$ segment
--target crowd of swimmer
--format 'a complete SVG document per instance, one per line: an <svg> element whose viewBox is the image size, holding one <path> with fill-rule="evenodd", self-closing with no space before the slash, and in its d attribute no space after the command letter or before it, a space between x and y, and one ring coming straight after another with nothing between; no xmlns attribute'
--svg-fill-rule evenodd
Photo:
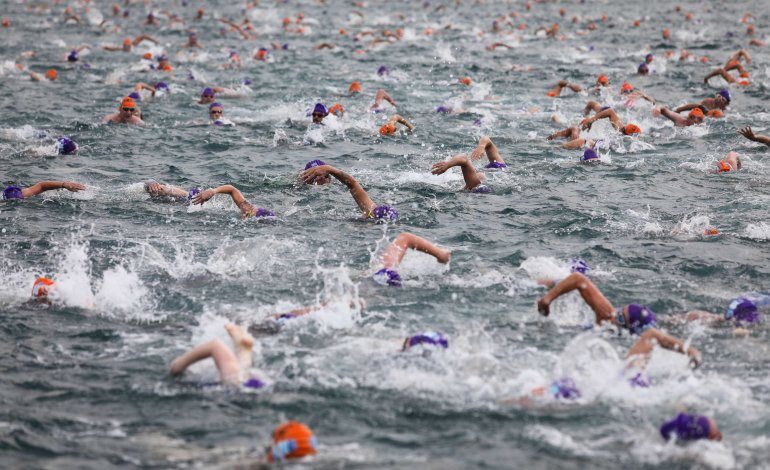
<svg viewBox="0 0 770 470"><path fill-rule="evenodd" d="M550 290L537 302L538 313L548 317L553 300L575 290L594 312L597 325L623 330L638 337L627 353L626 376L632 387L651 387L653 383L643 370L656 346L687 355L694 369L703 362L700 351L660 329L656 315L649 307L636 303L617 307L608 300L590 278L590 266L583 260L572 260L568 267L571 274L564 278L539 280ZM181 376L193 363L212 358L218 370L223 385L258 389L266 386L262 379L251 374L254 336L275 332L286 322L322 309L325 305L316 305L274 315L266 322L248 329L230 322L224 327L232 340L234 349L217 339L200 344L173 360L170 366L170 375ZM653 104L652 116L668 118L678 127L699 125L707 118L722 119L732 100L729 88L720 89L714 96L670 109L627 82L622 82L617 95L629 103L642 98ZM549 135L548 140L565 139L564 148L582 151L581 162L591 165L598 162L597 141L580 135L600 119L607 119L621 135L639 138L644 131L634 123L622 123L614 108L590 99L584 107L585 120ZM348 189L363 217L379 223L395 222L400 215L396 208L375 202L357 180L347 173L320 160L311 160L297 178L302 184L323 185L338 181ZM202 205L218 194L228 194L245 218L275 218L274 211L250 203L235 186L229 184L207 189L195 188L188 189L149 180L143 187L152 199L173 199L185 204ZM476 193L490 193L483 172L477 171L474 162L486 156L484 168L493 171L505 171L507 165L491 138L484 136L469 155L462 154L434 164L430 171L437 175L459 166L464 180L464 190ZM398 268L408 250L417 250L431 255L440 263L449 263L451 253L416 235L404 232L398 235L379 258L379 269L372 276L377 283L392 288L403 288ZM736 334L748 334L749 327L762 321L761 310L770 306L770 295L746 293L735 298L721 315L694 309L686 314L687 321L728 322L734 325ZM317 452L317 441L311 430L301 422L289 421L276 428L267 457L269 461L303 457ZM660 427L662 438L683 441L701 439L721 440L722 436L714 419L700 414L681 413ZM169 85L161 81L152 85L137 82L132 91L121 100L116 113L104 117L104 122L132 125L144 125L139 103L169 91ZM579 399L581 392L572 377L560 377L548 387L535 388L527 395L506 401L525 404L538 399L569 401ZM724 65L704 76L704 83L719 75L730 85L745 87L750 85L749 74L742 63L750 64L753 60L746 50L740 49ZM18 202L52 190L64 189L74 192L86 189L83 184L70 181L43 181L28 187L7 186L2 193L3 201ZM212 86L202 90L198 103L207 106L211 125L233 125L224 115L224 107L215 97L238 94L235 90ZM449 339L440 332L428 331L407 337L400 346L402 351L418 348L449 348ZM33 284L32 297L41 302L55 302L57 284L52 278L38 277ZM314 126L322 126L328 114L342 116L346 109L339 103L328 106L318 102L308 114ZM394 113L378 131L383 137L395 134L400 123L410 133L415 127L402 116ZM125 39L122 46L103 46L103 50L129 53L143 41L158 42L150 35ZM742 167L740 156L731 150L712 173L739 171ZM375 92L370 110L374 113L383 112L383 100L395 109L398 105L384 89ZM245 18L242 23L219 20L246 39L255 37L254 26ZM556 99L566 87L576 94L584 90L580 85L561 79L545 95ZM608 75L600 75L587 93L606 96L612 85ZM65 135L57 140L58 154L75 155L79 146ZM155 70L168 71L172 69L167 55L158 56L156 66L150 53L141 56ZM746 138L770 146L770 137L754 134L750 126L738 131ZM29 71L31 81L57 81L57 71L51 68L43 75ZM656 57L648 53L636 70L639 75L649 74ZM302 29L302 15L295 20L285 18L282 25L286 31ZM344 96L351 97L363 94L362 83L353 80ZM86 45L72 49L64 58L69 62L78 62ZM492 31L499 31L516 17L512 15L494 20ZM544 29L546 37L557 40L561 34L558 24ZM64 12L66 21L80 24L81 18L68 6ZM190 31L185 48L202 48L195 33ZM231 52L225 67L240 67L241 59L236 52ZM398 30L372 41L398 41L402 34ZM269 60L269 50L261 47L252 58L257 61ZM158 18L151 13L144 24L157 24ZM439 106L436 113L453 113L451 108ZM487 47L491 50L509 45L498 42ZM472 79L464 76L458 82L470 86ZM121 16L120 5L113 5L114 16ZM376 72L381 76L390 72L384 65ZM206 11L198 9L196 19L203 20ZM680 60L691 58L692 54L682 50ZM762 41L752 39L749 45L762 46ZM662 34L666 40L671 34L664 28ZM335 47L324 42L318 49ZM172 14L168 21L183 21ZM3 27L10 27L10 20L3 19ZM747 34L753 35L752 24ZM667 51L670 60L674 52Z"/></svg>

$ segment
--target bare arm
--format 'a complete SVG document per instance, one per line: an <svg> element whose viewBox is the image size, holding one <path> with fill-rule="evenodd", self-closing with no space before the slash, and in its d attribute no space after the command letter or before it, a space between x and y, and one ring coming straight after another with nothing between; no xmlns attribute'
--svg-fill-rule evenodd
<svg viewBox="0 0 770 470"><path fill-rule="evenodd" d="M743 129L737 131L746 138L753 141L765 144L765 145L770 146L770 137L764 135L754 134L752 128L748 126Z"/></svg>
<svg viewBox="0 0 770 470"><path fill-rule="evenodd" d="M24 198L35 196L43 192L53 190L62 189L66 189L71 192L77 192L85 189L85 185L78 183L67 181L46 181L44 182L39 182L32 186L24 189L22 191Z"/></svg>
<svg viewBox="0 0 770 470"><path fill-rule="evenodd" d="M143 82L139 82L134 86L134 90L139 91L144 90L142 89L147 90L151 92L154 97L156 90L154 87Z"/></svg>
<svg viewBox="0 0 770 470"><path fill-rule="evenodd" d="M395 123L399 123L407 127L407 129L411 132L415 127L400 115L393 115L389 120L389 122L395 124Z"/></svg>
<svg viewBox="0 0 770 470"><path fill-rule="evenodd" d="M225 185L215 188L211 188L197 194L192 200L193 204L197 204L201 205L210 199L216 194L229 194L244 216L251 215L253 209L250 203L245 198L242 193L238 189L231 185Z"/></svg>
<svg viewBox="0 0 770 470"><path fill-rule="evenodd" d="M718 68L707 75L704 79L704 83L708 83L708 80L713 77L718 75L722 76L723 79L729 83L734 83L735 79L726 71L722 68Z"/></svg>
<svg viewBox="0 0 770 470"><path fill-rule="evenodd" d="M581 122L581 127L584 129L589 129L594 122L600 119L604 119L605 118L609 119L613 127L618 130L623 126L614 110L610 109L606 109L597 113L593 116L589 118L585 119Z"/></svg>
<svg viewBox="0 0 770 470"><path fill-rule="evenodd" d="M309 169L303 172L300 177L304 183L312 184L316 178L321 178L327 175L332 176L347 186L356 203L364 214L369 214L376 206L361 185L350 175L336 168L329 165L321 165Z"/></svg>
<svg viewBox="0 0 770 470"><path fill-rule="evenodd" d="M386 91L382 89L378 89L376 93L374 104L372 105L371 109L375 109L380 106L383 99L389 102L392 106L397 107L396 102L392 98Z"/></svg>
<svg viewBox="0 0 770 470"><path fill-rule="evenodd" d="M490 162L504 162L491 138L487 136L483 136L479 141L477 146L471 154L471 159L476 160L480 158L485 152Z"/></svg>
<svg viewBox="0 0 770 470"><path fill-rule="evenodd" d="M608 321L615 322L613 315L615 309L612 304L608 301L591 280L584 275L576 272L572 274L558 283L544 296L538 302L538 310L543 316L548 316L550 312L550 304L559 297L573 290L578 290L584 300L592 309L595 312L597 324L603 321Z"/></svg>
<svg viewBox="0 0 770 470"><path fill-rule="evenodd" d="M382 257L382 267L390 269L394 268L399 265L408 249L412 249L421 251L435 257L439 263L446 263L450 260L451 254L450 250L441 249L425 239L410 233L405 232L398 235L384 253Z"/></svg>
<svg viewBox="0 0 770 470"><path fill-rule="evenodd" d="M677 113L673 112L667 108L664 107L660 108L661 115L672 121L676 126L682 126L686 120L686 119Z"/></svg>
<svg viewBox="0 0 770 470"><path fill-rule="evenodd" d="M167 196L179 198L187 198L188 192L181 188L171 185L167 185L159 183L155 181L149 181L145 183L145 189L150 195L155 197L162 196Z"/></svg>
<svg viewBox="0 0 770 470"><path fill-rule="evenodd" d="M683 112L684 111L689 111L700 106L699 104L695 103L689 103L678 107L674 109L674 112L679 113Z"/></svg>
<svg viewBox="0 0 770 470"><path fill-rule="evenodd" d="M466 186L462 189L471 190L482 184L482 179L476 171L473 165L465 155L457 155L447 161L438 162L432 166L432 173L438 175L442 174L451 168L457 166L461 168Z"/></svg>
<svg viewBox="0 0 770 470"><path fill-rule="evenodd" d="M653 328L645 331L637 341L630 349L627 355L627 359L633 356L642 356L644 360L648 359L656 343L663 348L688 355L695 367L699 366L701 362L701 353L696 348L692 347L686 348L684 342L669 335L657 329Z"/></svg>
<svg viewBox="0 0 770 470"><path fill-rule="evenodd" d="M138 45L142 42L145 41L149 41L155 43L153 44L158 44L158 41L150 36L149 35L141 34L134 39L133 44L134 46Z"/></svg>

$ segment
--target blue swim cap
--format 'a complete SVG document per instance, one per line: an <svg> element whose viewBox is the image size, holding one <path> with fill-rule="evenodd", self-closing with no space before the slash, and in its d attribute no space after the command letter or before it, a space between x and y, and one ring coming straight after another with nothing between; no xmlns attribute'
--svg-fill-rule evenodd
<svg viewBox="0 0 770 470"><path fill-rule="evenodd" d="M325 116L329 115L327 108L321 103L317 103L314 108L312 112L312 114L322 114Z"/></svg>
<svg viewBox="0 0 770 470"><path fill-rule="evenodd" d="M570 273L578 272L586 275L591 269L587 262L582 259L570 259Z"/></svg>
<svg viewBox="0 0 770 470"><path fill-rule="evenodd" d="M164 82L157 82L155 86L156 91L165 90L169 90L169 86Z"/></svg>
<svg viewBox="0 0 770 470"><path fill-rule="evenodd" d="M558 399L572 400L580 398L581 394L575 383L571 378L566 377L557 380L552 383L549 390L550 393L553 398Z"/></svg>
<svg viewBox="0 0 770 470"><path fill-rule="evenodd" d="M275 213L272 210L264 208L258 208L254 214L254 217L260 218L261 217L275 217Z"/></svg>
<svg viewBox="0 0 770 470"><path fill-rule="evenodd" d="M657 326L656 321L656 316L653 311L646 306L642 306L638 304L628 304L628 313L629 323L628 328L632 334L638 334L647 329Z"/></svg>
<svg viewBox="0 0 770 470"><path fill-rule="evenodd" d="M159 63L163 61L168 61L168 60L167 56L163 55L159 55L157 58L157 60Z"/></svg>
<svg viewBox="0 0 770 470"><path fill-rule="evenodd" d="M442 114L447 114L452 112L452 108L451 107L443 106L443 105L436 108L436 112Z"/></svg>
<svg viewBox="0 0 770 470"><path fill-rule="evenodd" d="M398 219L399 215L397 210L388 205L381 205L375 207L372 211L370 216L378 220L394 220Z"/></svg>
<svg viewBox="0 0 770 470"><path fill-rule="evenodd" d="M731 102L731 95L728 89L722 89L717 93L725 99L728 103Z"/></svg>
<svg viewBox="0 0 770 470"><path fill-rule="evenodd" d="M490 169L494 169L507 168L507 164L503 162L498 161L494 161L489 163L485 166L485 168Z"/></svg>
<svg viewBox="0 0 770 470"><path fill-rule="evenodd" d="M22 189L16 186L10 185L4 189L3 194L3 200L19 200L24 199Z"/></svg>
<svg viewBox="0 0 770 470"><path fill-rule="evenodd" d="M266 384L257 378L252 377L242 385L247 388L258 389L263 388Z"/></svg>
<svg viewBox="0 0 770 470"><path fill-rule="evenodd" d="M580 159L583 162L585 162L596 159L600 159L597 153L592 149L591 148L587 148L584 152Z"/></svg>
<svg viewBox="0 0 770 470"><path fill-rule="evenodd" d="M479 184L470 191L473 193L482 194L486 194L491 192L491 188L488 186L483 184Z"/></svg>
<svg viewBox="0 0 770 470"><path fill-rule="evenodd" d="M71 50L67 58L68 61L70 62L74 62L78 61L78 54L77 50Z"/></svg>
<svg viewBox="0 0 770 470"><path fill-rule="evenodd" d="M398 287L402 287L401 279L400 275L394 270L383 268L378 271L372 276L374 281L381 285L386 285Z"/></svg>
<svg viewBox="0 0 770 470"><path fill-rule="evenodd" d="M316 159L317 160L312 160L306 164L305 169L306 170L317 166L321 166L326 165L322 160Z"/></svg>
<svg viewBox="0 0 770 470"><path fill-rule="evenodd" d="M200 193L201 193L201 189L196 187L197 188L191 188L188 192L187 201L190 202L192 201L193 197Z"/></svg>
<svg viewBox="0 0 770 470"><path fill-rule="evenodd" d="M387 67L383 65L384 66L380 66L377 71L377 74L381 76L386 75L390 73L390 69Z"/></svg>
<svg viewBox="0 0 770 470"><path fill-rule="evenodd" d="M215 93L213 89L209 87L204 88L204 89L201 94L201 97L214 97L215 95Z"/></svg>
<svg viewBox="0 0 770 470"><path fill-rule="evenodd" d="M58 155L69 155L77 152L78 148L77 144L73 141L65 136L60 136L57 140Z"/></svg>
<svg viewBox="0 0 770 470"><path fill-rule="evenodd" d="M672 435L679 440L690 440L705 439L709 437L711 429L710 423L708 418L704 416L685 413L679 413L674 419L663 424L660 429L661 436L668 441Z"/></svg>
<svg viewBox="0 0 770 470"><path fill-rule="evenodd" d="M448 340L444 335L438 332L425 332L408 337L405 339L402 347L402 352L412 347L419 345L426 345L439 346L443 348L448 348Z"/></svg>
<svg viewBox="0 0 770 470"><path fill-rule="evenodd" d="M132 91L128 96L136 101L141 101L142 97L141 98L141 94L136 91Z"/></svg>
<svg viewBox="0 0 770 470"><path fill-rule="evenodd" d="M734 319L738 321L750 323L760 322L762 318L761 314L758 312L756 304L750 300L740 297L733 300L729 305L725 313L725 319L729 320Z"/></svg>

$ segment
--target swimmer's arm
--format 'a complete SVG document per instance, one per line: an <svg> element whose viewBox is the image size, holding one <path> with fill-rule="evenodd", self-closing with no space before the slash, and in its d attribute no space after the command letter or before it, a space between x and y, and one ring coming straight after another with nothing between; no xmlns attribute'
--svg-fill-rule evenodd
<svg viewBox="0 0 770 470"><path fill-rule="evenodd" d="M338 169L329 165L321 165L308 169L301 173L300 177L303 182L311 185L317 178L321 178L328 175L332 176L347 186L351 194L359 207L365 214L369 214L376 206L362 187L353 177Z"/></svg>
<svg viewBox="0 0 770 470"><path fill-rule="evenodd" d="M159 183L155 181L147 181L144 186L146 191L152 196L169 196L183 199L188 197L188 192L181 188L171 185L167 185Z"/></svg>
<svg viewBox="0 0 770 470"><path fill-rule="evenodd" d="M42 182L39 182L32 186L24 189L22 191L24 198L32 197L46 191L62 189L66 189L72 192L77 192L85 189L85 185L78 183L66 181L46 181Z"/></svg>
<svg viewBox="0 0 770 470"><path fill-rule="evenodd" d="M692 346L686 348L684 342L669 335L660 330L654 328L645 331L637 342L628 352L627 357L638 355L649 355L655 342L661 347L665 349L685 354L689 357L696 368L702 363L702 357L700 351Z"/></svg>
<svg viewBox="0 0 770 470"><path fill-rule="evenodd" d="M704 83L708 83L708 80L713 77L719 75L726 81L729 83L734 83L735 79L726 71L722 68L718 68L709 74L704 78Z"/></svg>
<svg viewBox="0 0 770 470"><path fill-rule="evenodd" d="M586 129L590 128L593 123L600 119L604 119L605 118L609 119L611 123L616 130L620 129L622 126L620 120L614 110L610 109L606 109L597 113L593 116L582 121L581 126Z"/></svg>
<svg viewBox="0 0 770 470"><path fill-rule="evenodd" d="M740 58L744 58L748 64L752 64L752 59L748 52L743 49L742 49L737 52L736 53L733 57L735 60L739 60Z"/></svg>
<svg viewBox="0 0 770 470"><path fill-rule="evenodd" d="M371 109L373 109L379 106L383 99L390 103L392 106L397 107L396 103L388 93L384 89L379 89L376 93L375 102Z"/></svg>
<svg viewBox="0 0 770 470"><path fill-rule="evenodd" d="M677 125L682 125L686 119L677 113L673 112L667 108L663 107L659 109L662 115L673 122Z"/></svg>
<svg viewBox="0 0 770 470"><path fill-rule="evenodd" d="M504 162L500 155L496 146L488 136L484 136L480 139L476 149L472 150L471 157L472 160L476 160L480 158L485 152L490 162Z"/></svg>
<svg viewBox="0 0 770 470"><path fill-rule="evenodd" d="M103 45L102 48L107 51L122 51L122 47L115 46Z"/></svg>
<svg viewBox="0 0 770 470"><path fill-rule="evenodd" d="M451 251L440 248L423 238L410 233L405 232L398 235L394 241L388 247L382 257L382 267L391 269L399 265L408 249L412 249L423 252L435 257L437 261L443 264L448 263L451 257Z"/></svg>
<svg viewBox="0 0 770 470"><path fill-rule="evenodd" d="M476 171L469 159L465 155L461 154L455 156L447 161L435 163L432 167L431 174L442 174L454 166L459 166L462 170L465 186L463 189L467 190L471 190L482 184L482 179Z"/></svg>
<svg viewBox="0 0 770 470"><path fill-rule="evenodd" d="M649 102L653 104L656 104L656 100L646 94L640 90L635 90L633 93L634 95L644 99Z"/></svg>
<svg viewBox="0 0 770 470"><path fill-rule="evenodd" d="M754 134L750 126L745 127L745 128L738 131L739 133L749 140L765 144L765 145L770 146L770 137L763 135L758 134Z"/></svg>
<svg viewBox="0 0 770 470"><path fill-rule="evenodd" d="M406 120L406 119L399 115L395 115L390 118L391 122L395 123L399 123L407 127L407 128L410 132L414 130L414 126Z"/></svg>
<svg viewBox="0 0 770 470"><path fill-rule="evenodd" d="M244 215L251 215L251 206L240 191L232 185L223 185L216 188L211 188L197 194L192 200L193 204L200 205L212 198L216 194L226 194L230 195L233 201L238 207Z"/></svg>
<svg viewBox="0 0 770 470"><path fill-rule="evenodd" d="M42 79L40 75L34 72L29 72L29 74L31 81L35 81L37 82L42 81Z"/></svg>
<svg viewBox="0 0 770 470"><path fill-rule="evenodd" d="M154 87L143 82L137 82L139 83L135 84L134 89L136 91L147 90L151 92L153 96L155 95L156 91L155 87Z"/></svg>
<svg viewBox="0 0 770 470"><path fill-rule="evenodd" d="M155 39L148 35L142 34L141 34L134 39L133 44L135 46L139 45L142 42L146 40L151 42L157 45L159 42Z"/></svg>
<svg viewBox="0 0 770 470"><path fill-rule="evenodd" d="M684 111L689 111L693 109L698 108L700 105L696 103L690 103L683 105L676 108L674 110L675 113L680 113Z"/></svg>
<svg viewBox="0 0 770 470"><path fill-rule="evenodd" d="M329 43L321 43L315 46L316 51L317 50L326 49L333 49L335 46L333 44Z"/></svg>

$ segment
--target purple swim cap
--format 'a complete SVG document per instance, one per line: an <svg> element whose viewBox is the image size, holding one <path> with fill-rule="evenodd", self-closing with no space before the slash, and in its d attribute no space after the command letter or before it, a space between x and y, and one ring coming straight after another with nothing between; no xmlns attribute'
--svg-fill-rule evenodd
<svg viewBox="0 0 770 470"><path fill-rule="evenodd" d="M258 379L252 377L242 385L247 388L258 389L265 387L265 383Z"/></svg>
<svg viewBox="0 0 770 470"><path fill-rule="evenodd" d="M378 220L394 220L398 219L399 215L397 210L388 205L381 205L374 208L371 213L371 217L372 217Z"/></svg>
<svg viewBox="0 0 770 470"><path fill-rule="evenodd" d="M214 102L209 105L209 110L210 110L216 107L220 107L224 108L222 107L224 106L217 102Z"/></svg>
<svg viewBox="0 0 770 470"><path fill-rule="evenodd" d="M252 80L247 78L243 80L243 84L249 86L247 85L251 85L253 82Z"/></svg>
<svg viewBox="0 0 770 470"><path fill-rule="evenodd" d="M214 97L215 95L215 93L213 89L209 87L208 87L204 89L201 94L201 97Z"/></svg>
<svg viewBox="0 0 770 470"><path fill-rule="evenodd" d="M582 259L570 259L570 273L578 272L582 274L586 275L591 269L587 262Z"/></svg>
<svg viewBox="0 0 770 470"><path fill-rule="evenodd" d="M282 43L282 48L283 50L287 50L289 49L289 45L288 43L284 43L283 45Z"/></svg>
<svg viewBox="0 0 770 470"><path fill-rule="evenodd" d="M65 136L62 136L57 139L57 146L59 155L69 155L77 152L78 148L77 144L73 141Z"/></svg>
<svg viewBox="0 0 770 470"><path fill-rule="evenodd" d="M390 69L387 67L383 65L384 66L380 66L377 71L377 74L381 76L386 75L390 73Z"/></svg>
<svg viewBox="0 0 770 470"><path fill-rule="evenodd" d="M729 305L725 313L725 319L734 319L741 322L753 323L761 321L761 314L758 312L757 307L753 301L740 297L733 300Z"/></svg>
<svg viewBox="0 0 770 470"><path fill-rule="evenodd" d="M394 270L383 268L373 274L373 280L379 284L400 287L402 286L401 279L400 275Z"/></svg>
<svg viewBox="0 0 770 470"><path fill-rule="evenodd" d="M572 400L580 398L581 394L575 383L571 378L566 377L554 381L551 385L549 391L553 398L558 399Z"/></svg>
<svg viewBox="0 0 770 470"><path fill-rule="evenodd" d="M637 73L642 75L646 75L649 73L649 69L646 63L647 62L642 62L639 66L637 72Z"/></svg>
<svg viewBox="0 0 770 470"><path fill-rule="evenodd" d="M23 194L22 189L16 186L10 185L4 189L3 194L3 200L20 200L24 198Z"/></svg>
<svg viewBox="0 0 770 470"><path fill-rule="evenodd" d="M275 217L275 212L274 212L269 209L265 209L264 207L259 207L255 213L254 211L254 217Z"/></svg>
<svg viewBox="0 0 770 470"><path fill-rule="evenodd" d="M653 311L646 306L642 306L638 304L628 304L628 315L629 323L628 328L632 334L637 334L649 328L656 326L656 316Z"/></svg>
<svg viewBox="0 0 770 470"><path fill-rule="evenodd" d="M654 58L652 57L654 57L652 53L648 53L645 57L645 61L649 61L650 60Z"/></svg>
<svg viewBox="0 0 770 470"><path fill-rule="evenodd" d="M594 150L590 148L586 148L584 152L580 159L583 163L584 162L590 161L595 159L599 159L599 157L595 150Z"/></svg>
<svg viewBox="0 0 770 470"><path fill-rule="evenodd" d="M722 96L728 103L731 102L731 95L728 89L721 89L718 93L718 95Z"/></svg>
<svg viewBox="0 0 770 470"><path fill-rule="evenodd" d="M327 108L321 103L317 103L314 107L312 114L322 114L325 116L329 115Z"/></svg>
<svg viewBox="0 0 770 470"><path fill-rule="evenodd" d="M159 63L164 61L168 61L168 60L167 56L163 55L161 55L157 57L157 60Z"/></svg>
<svg viewBox="0 0 770 470"><path fill-rule="evenodd" d="M220 120L216 120L211 124L218 126L223 126L224 124L224 122Z"/></svg>
<svg viewBox="0 0 770 470"><path fill-rule="evenodd" d="M74 62L78 61L78 52L75 50L71 50L67 58L68 61L70 62Z"/></svg>
<svg viewBox="0 0 770 470"><path fill-rule="evenodd" d="M490 169L494 169L507 168L507 164L503 162L498 161L494 161L489 163L485 166L485 168Z"/></svg>
<svg viewBox="0 0 770 470"><path fill-rule="evenodd" d="M661 436L668 441L672 435L679 440L688 440L707 439L710 434L711 428L709 419L705 416L685 413L679 413L673 420L666 422L661 426L660 430Z"/></svg>
<svg viewBox="0 0 770 470"><path fill-rule="evenodd" d="M169 88L169 86L164 82L158 82L155 86L156 91L163 90L168 90Z"/></svg>
<svg viewBox="0 0 770 470"><path fill-rule="evenodd" d="M436 113L443 114L448 114L452 112L452 108L451 107L447 107L442 105L436 108Z"/></svg>
<svg viewBox="0 0 770 470"><path fill-rule="evenodd" d="M194 197L195 196L200 193L201 193L201 189L196 187L197 188L191 188L188 192L187 201L190 202L191 202Z"/></svg>
<svg viewBox="0 0 770 470"><path fill-rule="evenodd" d="M326 165L322 160L316 159L317 160L312 160L306 164L305 169L306 170L317 166L321 166Z"/></svg>
<svg viewBox="0 0 770 470"><path fill-rule="evenodd" d="M438 332L426 332L418 334L406 338L403 344L402 351L418 345L426 345L439 346L443 348L448 348L448 340L444 335Z"/></svg>
<svg viewBox="0 0 770 470"><path fill-rule="evenodd" d="M470 191L473 193L482 194L486 194L491 192L491 188L488 186L483 184L479 184Z"/></svg>
<svg viewBox="0 0 770 470"><path fill-rule="evenodd" d="M141 101L141 94L136 91L133 91L127 96L137 101Z"/></svg>
<svg viewBox="0 0 770 470"><path fill-rule="evenodd" d="M651 383L648 377L641 372L639 372L630 379L629 380L630 385L634 388L650 388Z"/></svg>

